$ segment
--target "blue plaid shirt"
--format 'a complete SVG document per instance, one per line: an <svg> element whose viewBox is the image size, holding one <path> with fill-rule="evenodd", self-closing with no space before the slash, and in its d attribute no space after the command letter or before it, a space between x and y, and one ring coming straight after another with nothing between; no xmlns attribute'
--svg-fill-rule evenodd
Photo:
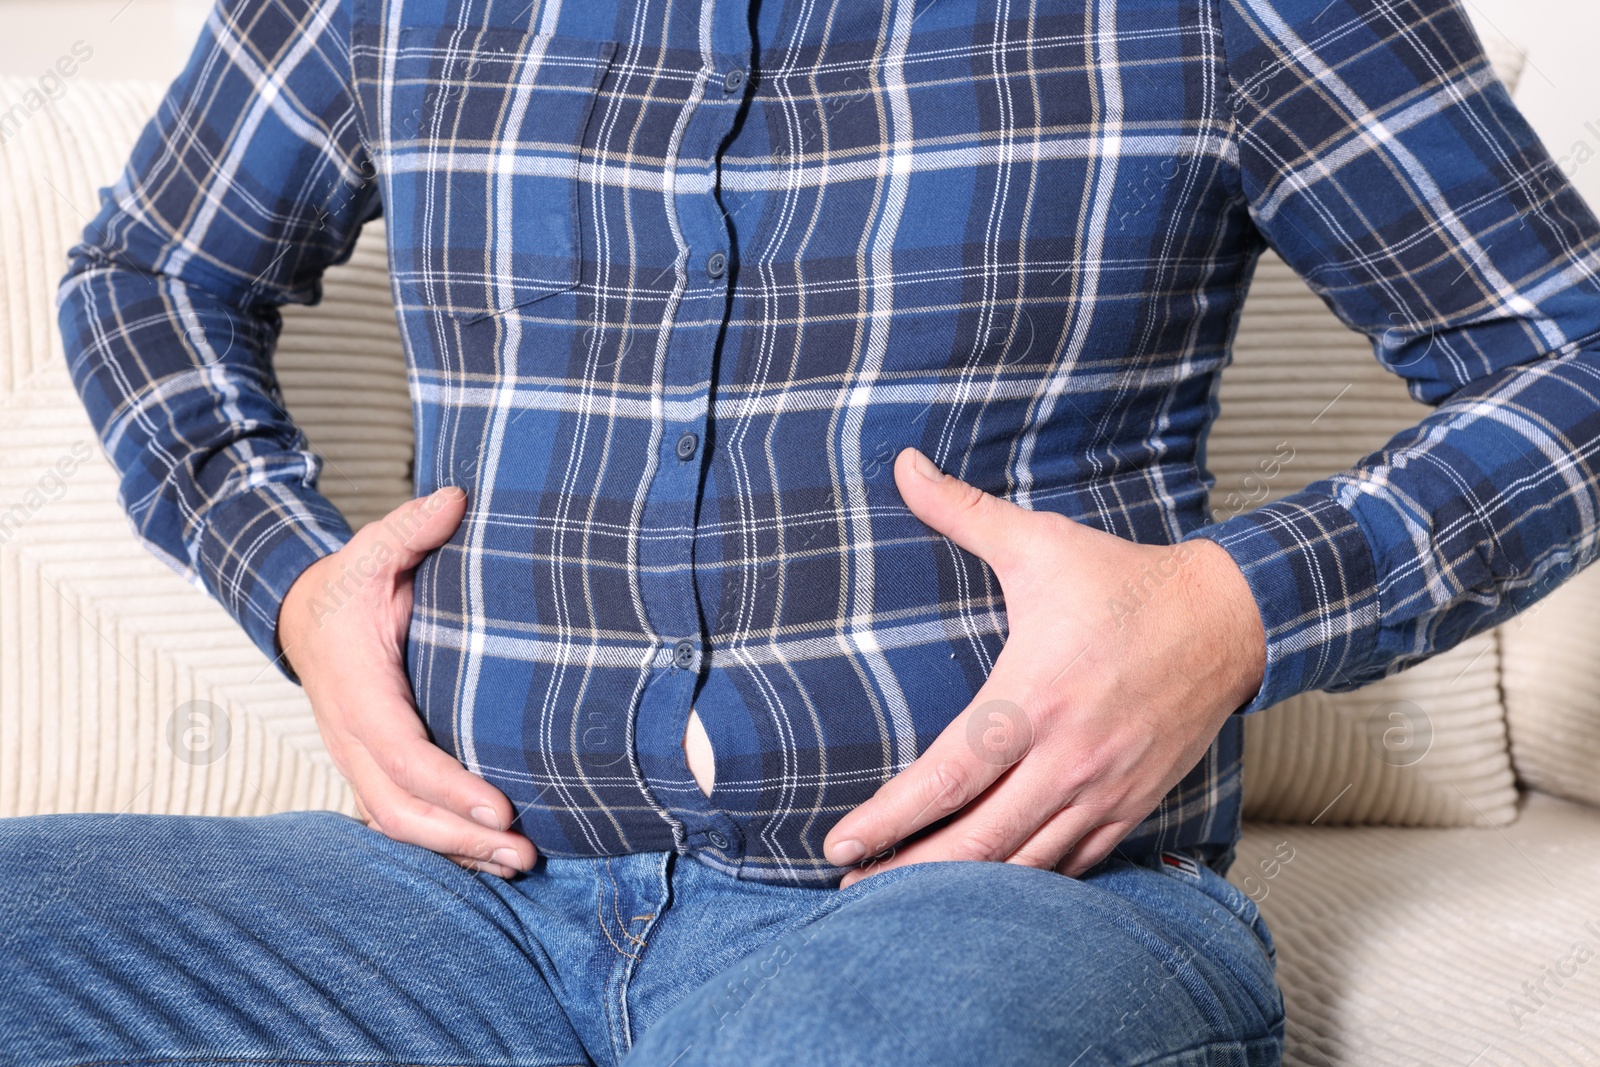
<svg viewBox="0 0 1600 1067"><path fill-rule="evenodd" d="M1143 543L1215 538L1247 575L1269 634L1265 681L1249 712L1308 689L1355 687L1501 622L1596 554L1600 228L1496 82L1468 23L1452 0L1064 0L1058 3L554 0L224 0L77 247L58 299L73 377L122 479L122 500L150 548L216 595L270 657L279 603L302 570L351 536L317 486L319 462L282 407L269 362L283 302L315 303L323 269L347 256L364 223L382 213L415 403L417 492L457 483L472 494L466 522L419 570L406 665L431 736L510 796L532 841L551 856L676 849L748 879L826 885L840 876L820 850L829 826L915 758L977 691L1006 639L1005 607L988 568L915 520L896 493L890 462L908 444L981 488ZM1256 256L1270 244L1434 411L1379 452L1281 501L1209 526L1204 441ZM1122 849L1185 849L1221 867L1239 830L1240 715ZM701 795L680 746L693 704L715 749L715 791Z"/></svg>

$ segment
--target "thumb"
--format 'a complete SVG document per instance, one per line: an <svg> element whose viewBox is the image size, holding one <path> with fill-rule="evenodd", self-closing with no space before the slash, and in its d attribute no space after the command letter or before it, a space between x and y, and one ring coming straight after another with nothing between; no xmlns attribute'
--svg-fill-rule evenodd
<svg viewBox="0 0 1600 1067"><path fill-rule="evenodd" d="M415 568L431 552L447 542L459 526L465 513L467 494L458 487L446 486L425 497L416 498L401 505L380 521L364 527L360 533L373 535L373 545L362 547L368 551L382 547L381 554L392 571L403 572Z"/></svg>
<svg viewBox="0 0 1600 1067"><path fill-rule="evenodd" d="M902 498L914 515L930 527L997 569L1005 567L1011 549L1013 532L1020 518L1028 514L1016 505L987 493L953 476L942 473L933 462L915 448L906 448L898 455L895 466L895 479Z"/></svg>

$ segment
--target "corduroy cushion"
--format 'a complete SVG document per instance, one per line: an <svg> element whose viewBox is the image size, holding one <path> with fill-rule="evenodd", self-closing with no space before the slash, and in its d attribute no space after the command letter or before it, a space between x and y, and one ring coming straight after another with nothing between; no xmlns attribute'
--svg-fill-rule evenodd
<svg viewBox="0 0 1600 1067"><path fill-rule="evenodd" d="M1411 829L1248 824L1228 879L1256 900L1276 941L1279 979L1288 1016L1284 1063L1289 1067L1504 1067L1512 1065L1584 1065L1600 1061L1600 909L1594 887L1600 883L1600 810L1531 792L1516 823L1504 828Z"/></svg>
<svg viewBox="0 0 1600 1067"><path fill-rule="evenodd" d="M1529 786L1600 807L1600 569L1590 567L1529 611L1501 628L1504 669L1503 683L1514 767L1519 778Z"/></svg>

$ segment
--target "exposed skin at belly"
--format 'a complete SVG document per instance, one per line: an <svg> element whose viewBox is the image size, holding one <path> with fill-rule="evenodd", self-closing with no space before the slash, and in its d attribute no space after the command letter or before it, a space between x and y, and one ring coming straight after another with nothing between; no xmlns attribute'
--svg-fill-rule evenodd
<svg viewBox="0 0 1600 1067"><path fill-rule="evenodd" d="M695 780L702 793L709 797L714 786L715 772L713 750L707 734L696 712L691 708L683 741L688 765Z"/></svg>

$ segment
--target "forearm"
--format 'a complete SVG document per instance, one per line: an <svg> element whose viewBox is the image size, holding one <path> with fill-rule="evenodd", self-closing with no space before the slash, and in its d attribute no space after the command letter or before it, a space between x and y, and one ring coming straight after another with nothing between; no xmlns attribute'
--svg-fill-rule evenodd
<svg viewBox="0 0 1600 1067"><path fill-rule="evenodd" d="M211 12L186 68L175 79L76 247L58 293L58 316L72 377L121 481L121 498L136 530L152 551L219 599L268 657L276 657L274 633L283 596L306 567L348 541L352 532L334 507L315 490L320 462L284 410L271 363L282 303L317 303L323 269L348 257L364 221L377 215L381 206L347 70L331 60L348 54L347 12L342 0L222 0Z"/></svg>
<svg viewBox="0 0 1600 1067"><path fill-rule="evenodd" d="M120 480L120 498L138 535L152 552L217 597L270 657L279 604L295 578L311 563L348 541L350 529L335 508L314 489L320 464L282 407L266 356L275 337L274 321L248 312L203 289L150 268L109 260L98 247L79 245L59 295L59 320L73 380Z"/></svg>
<svg viewBox="0 0 1600 1067"><path fill-rule="evenodd" d="M1348 689L1375 680L1491 628L1533 603L1593 558L1600 528L1600 352L1590 347L1488 375L1461 389L1420 423L1348 469L1283 500L1194 533L1226 547L1248 579L1267 628L1268 658L1262 691L1250 711L1308 689Z"/></svg>

